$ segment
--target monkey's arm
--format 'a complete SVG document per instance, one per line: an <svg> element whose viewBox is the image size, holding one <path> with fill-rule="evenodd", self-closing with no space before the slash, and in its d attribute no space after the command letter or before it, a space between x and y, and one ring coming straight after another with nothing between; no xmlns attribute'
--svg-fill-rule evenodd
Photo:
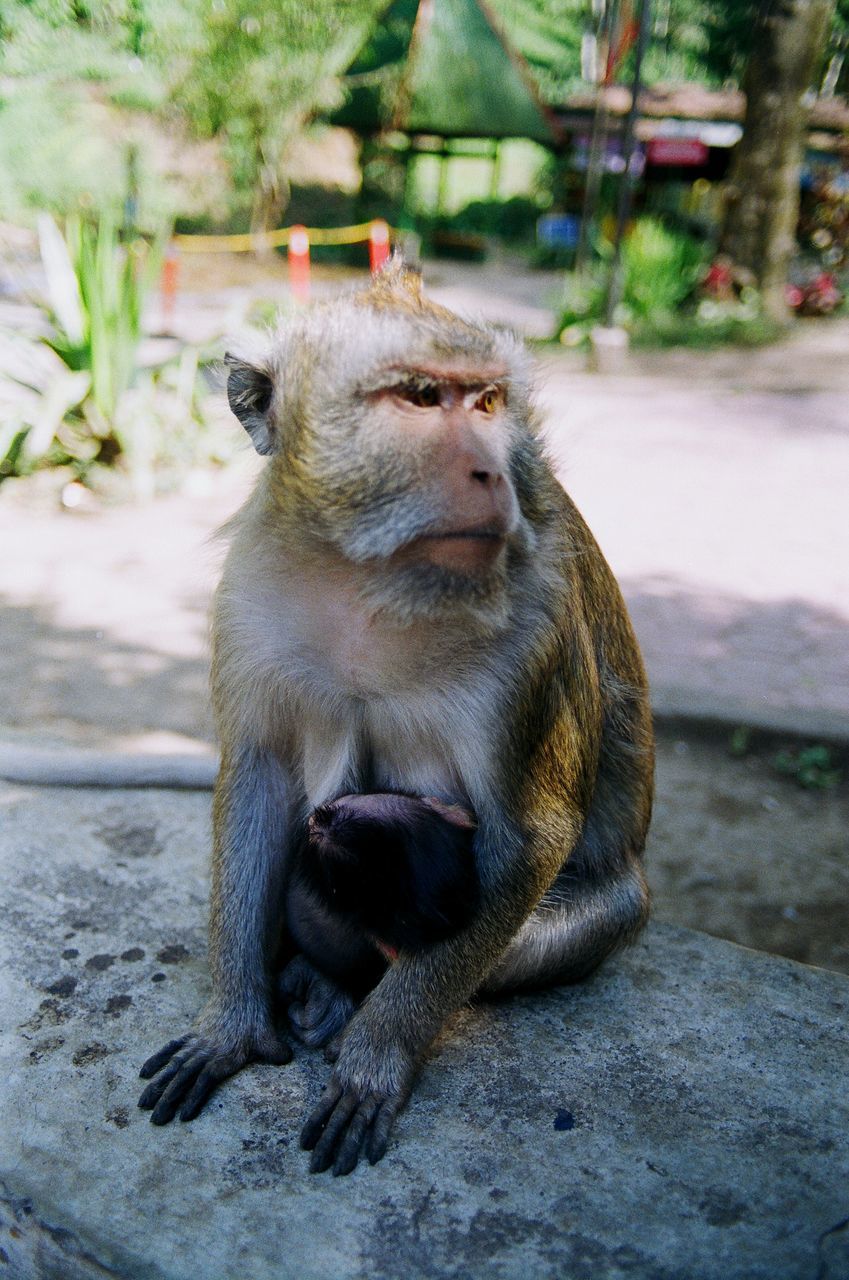
<svg viewBox="0 0 849 1280"><path fill-rule="evenodd" d="M547 886L533 878L517 886L511 868L504 866L489 874L484 910L469 928L454 938L414 954L401 954L354 1016L345 1035L328 1088L304 1126L300 1144L312 1153L311 1172L333 1168L334 1175L350 1173L362 1153L374 1164L385 1154L392 1123L409 1095L417 1063L451 1012L470 999ZM521 857L519 835L501 829L497 857L503 857L508 843L513 856ZM482 827L481 859L487 859L489 836Z"/></svg>
<svg viewBox="0 0 849 1280"><path fill-rule="evenodd" d="M289 1062L292 1051L276 1030L272 1022L271 971L283 921L282 896L286 849L291 840L292 787L286 770L271 752L254 746L224 753L215 792L213 812L214 840L210 933L210 952L214 992L195 1032L171 1042L145 1062L140 1072L143 1079L159 1074L141 1095L138 1106L152 1111L152 1123L167 1124L179 1110L181 1121L196 1116L218 1084L251 1061Z"/></svg>

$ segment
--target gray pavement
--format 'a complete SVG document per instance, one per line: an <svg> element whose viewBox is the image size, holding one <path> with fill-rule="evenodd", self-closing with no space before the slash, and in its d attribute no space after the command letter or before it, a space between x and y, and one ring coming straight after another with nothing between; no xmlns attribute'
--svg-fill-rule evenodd
<svg viewBox="0 0 849 1280"><path fill-rule="evenodd" d="M319 1054L299 1050L289 1067L251 1067L226 1085L198 1121L156 1130L136 1107L138 1065L150 1051L187 1026L208 992L204 945L207 797L189 794L61 792L0 786L0 886L10 907L1 939L0 1261L14 1280L245 1280L476 1277L595 1280L844 1280L849 1274L847 1104L849 978L751 952L680 928L658 925L586 984L463 1010L433 1047L383 1163L343 1179L310 1175L296 1134L329 1071Z"/></svg>

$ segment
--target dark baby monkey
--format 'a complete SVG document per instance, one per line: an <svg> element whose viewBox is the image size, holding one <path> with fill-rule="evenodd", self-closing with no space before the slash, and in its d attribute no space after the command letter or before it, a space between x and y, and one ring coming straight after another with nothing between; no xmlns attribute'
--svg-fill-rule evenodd
<svg viewBox="0 0 849 1280"><path fill-rule="evenodd" d="M212 685L222 756L215 794L210 948L214 993L195 1030L162 1048L141 1070L152 1081L140 1099L156 1123L195 1117L216 1085L251 1061L287 1062L292 1051L273 1020L286 895L312 812L339 796L383 792L432 797L474 813L473 855L478 904L467 922L438 942L400 953L354 1012L340 985L321 973L301 984L297 1000L338 1053L328 1088L301 1132L313 1169L349 1173L361 1155L378 1160L426 1050L448 1016L477 992L499 992L580 979L642 927L649 901L641 863L652 799L653 743L645 674L620 591L588 528L555 477L541 444L526 355L519 340L496 327L468 322L423 297L419 277L395 262L360 293L314 306L290 321L262 361L230 360L229 403L269 463L237 520L214 609Z"/></svg>
<svg viewBox="0 0 849 1280"><path fill-rule="evenodd" d="M347 795L318 809L309 818L307 844L293 871L287 893L287 921L291 937L303 959L287 966L282 995L291 1000L288 1014L298 1035L308 1044L325 1044L328 1016L336 1026L383 976L387 963L450 937L471 922L477 903L477 880L474 867L473 838L477 823L465 809L430 798L391 794ZM319 974L335 983L348 1011L326 1007Z"/></svg>

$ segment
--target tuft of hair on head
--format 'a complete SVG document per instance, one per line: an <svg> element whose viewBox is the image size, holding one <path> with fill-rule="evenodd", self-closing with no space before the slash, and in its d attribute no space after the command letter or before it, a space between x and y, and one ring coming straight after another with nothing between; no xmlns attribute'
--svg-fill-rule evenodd
<svg viewBox="0 0 849 1280"><path fill-rule="evenodd" d="M374 306L388 305L387 306L417 309L423 304L421 271L405 262L402 254L396 250L380 271L373 277L368 288L360 295L363 301Z"/></svg>

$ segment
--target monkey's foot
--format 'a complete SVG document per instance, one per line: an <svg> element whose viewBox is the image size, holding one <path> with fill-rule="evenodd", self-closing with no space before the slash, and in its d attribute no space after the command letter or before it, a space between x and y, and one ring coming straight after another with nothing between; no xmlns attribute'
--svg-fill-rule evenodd
<svg viewBox="0 0 849 1280"><path fill-rule="evenodd" d="M138 1107L151 1111L151 1122L160 1125L170 1122L178 1111L180 1120L187 1121L195 1118L217 1086L249 1063L259 1061L280 1064L288 1063L292 1057L292 1050L288 1044L273 1033L268 1033L246 1045L243 1041L237 1048L212 1036L191 1034L170 1042L145 1062L140 1071L141 1078L148 1079L158 1074L158 1078L148 1085L139 1099Z"/></svg>
<svg viewBox="0 0 849 1280"><path fill-rule="evenodd" d="M302 1042L311 1047L319 1047L338 1042L354 1011L354 1000L331 980L320 974L303 955L298 955L288 965L281 975L279 982L281 995L288 1004L288 1016L293 1031Z"/></svg>
<svg viewBox="0 0 849 1280"><path fill-rule="evenodd" d="M311 1151L310 1173L323 1172L332 1166L334 1176L349 1174L356 1166L361 1155L365 1155L373 1166L386 1152L390 1132L396 1116L406 1100L407 1092L390 1097L376 1091L351 1088L346 1089L334 1073L319 1103L308 1118L301 1132L300 1141L302 1149Z"/></svg>

